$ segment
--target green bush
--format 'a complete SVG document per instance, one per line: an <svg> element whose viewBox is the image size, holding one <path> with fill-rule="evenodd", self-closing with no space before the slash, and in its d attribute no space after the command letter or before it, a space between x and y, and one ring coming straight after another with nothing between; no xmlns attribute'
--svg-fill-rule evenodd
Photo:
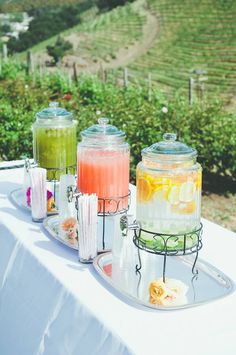
<svg viewBox="0 0 236 355"><path fill-rule="evenodd" d="M118 6L122 6L126 4L128 2L132 2L135 0L95 0L95 3L100 10L111 10L116 7Z"/></svg>
<svg viewBox="0 0 236 355"><path fill-rule="evenodd" d="M67 52L73 48L72 44L68 41L65 40L61 37L59 35L54 45L48 45L47 48L47 52L49 56L53 57L54 63L56 64L61 61L61 60Z"/></svg>
<svg viewBox="0 0 236 355"><path fill-rule="evenodd" d="M32 123L35 119L35 113L48 105L49 100L58 100L62 106L73 112L75 118L78 122L78 141L80 137L79 132L95 122L101 116L106 116L110 118L110 122L126 132L128 141L131 147L131 176L133 182L135 177L135 167L141 158L141 149L160 140L164 132L176 132L180 140L196 148L199 154L199 160L202 164L205 172L211 172L236 178L236 133L235 116L225 112L220 101L213 102L209 100L201 105L197 104L189 106L185 97L180 94L169 100L158 91L153 92L152 101L148 101L147 89L131 86L126 89L116 86L111 83L103 83L93 76L80 76L77 84L70 84L67 79L59 74L49 75L44 78L30 78L22 75L13 80L9 72L5 70L5 75L0 82L0 159L16 159L25 154L32 157L32 135L30 129Z"/></svg>

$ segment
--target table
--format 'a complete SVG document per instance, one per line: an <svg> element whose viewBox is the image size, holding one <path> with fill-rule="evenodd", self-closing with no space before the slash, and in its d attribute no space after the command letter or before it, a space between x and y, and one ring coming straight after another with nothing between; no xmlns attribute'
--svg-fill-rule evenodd
<svg viewBox="0 0 236 355"><path fill-rule="evenodd" d="M135 354L140 355L153 354L236 355L236 293L214 302L198 307L175 311L157 311L136 305L122 296L103 281L92 267L78 263L76 251L68 249L50 238L44 231L41 224L32 223L30 214L16 208L8 199L8 194L14 189L20 187L23 179L23 168L0 171L0 355L91 355L95 354L108 355ZM236 248L236 234L208 221L203 219L204 231L203 238L204 246L200 253L201 257L220 269L236 282L235 252Z"/></svg>

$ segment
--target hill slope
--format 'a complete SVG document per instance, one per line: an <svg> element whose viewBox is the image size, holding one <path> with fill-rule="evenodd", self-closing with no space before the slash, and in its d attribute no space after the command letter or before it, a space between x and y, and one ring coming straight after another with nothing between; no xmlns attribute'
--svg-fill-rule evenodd
<svg viewBox="0 0 236 355"><path fill-rule="evenodd" d="M98 9L94 7L81 14L82 23L60 34L63 37L70 41L73 45L73 53L65 57L64 61L69 68L76 61L81 70L96 71L100 64L103 63L104 67L108 66L115 60L115 65L110 67L122 66L123 63L116 62L117 59L124 58L125 52L129 52L129 49L141 41L143 37L143 31L147 23L147 16L145 12L141 12L140 9L128 4L126 6L116 8L109 12L102 14L98 14ZM46 52L47 45L55 43L57 36L55 36L34 46L31 50L35 57L37 62L41 62L48 59ZM25 52L16 56L21 59L25 57ZM153 35L155 39L156 31ZM133 62L131 57L130 62Z"/></svg>
<svg viewBox="0 0 236 355"><path fill-rule="evenodd" d="M209 89L234 91L236 75L236 27L235 23L236 9L236 1L206 0L148 0L148 5L151 11L159 17L160 25L159 37L157 38L154 46L147 54L134 63L131 67L135 72L152 72L154 79L165 86L175 88L187 87L190 69L198 68L207 69L208 79L207 85Z"/></svg>
<svg viewBox="0 0 236 355"><path fill-rule="evenodd" d="M40 8L46 6L59 6L72 4L89 1L87 0L67 0L65 4L65 0L0 0L0 12L10 12L21 11L25 11L29 10L33 8Z"/></svg>
<svg viewBox="0 0 236 355"><path fill-rule="evenodd" d="M140 79L147 78L148 73L152 73L152 80L168 92L181 88L186 90L188 86L188 81L191 70L201 68L207 71L208 80L206 86L209 91L235 94L236 66L236 27L235 23L236 11L236 1L232 0L138 0L134 3L118 8L110 12L96 16L96 11L86 18L84 23L62 34L74 44L74 53L66 58L66 63L70 66L72 62L77 61L82 70L96 71L98 67L98 63L102 62L105 68L116 68L129 65L130 74ZM39 53L43 61L46 57L46 45L53 42L56 38L53 38L33 48L33 53Z"/></svg>

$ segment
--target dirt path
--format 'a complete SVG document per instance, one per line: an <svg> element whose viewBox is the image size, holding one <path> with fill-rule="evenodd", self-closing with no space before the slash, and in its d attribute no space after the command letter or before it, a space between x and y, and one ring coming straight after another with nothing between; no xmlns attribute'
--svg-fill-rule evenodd
<svg viewBox="0 0 236 355"><path fill-rule="evenodd" d="M128 48L129 49L121 48L117 53L116 58L112 60L108 63L104 63L104 68L110 69L114 69L120 67L124 67L128 65L143 55L152 47L157 35L158 31L158 20L154 15L144 9L142 13L146 15L147 21L143 28L143 35L141 40Z"/></svg>
<svg viewBox="0 0 236 355"><path fill-rule="evenodd" d="M234 113L235 115L236 111L236 95L228 94L228 96L226 95L223 96L223 99L228 99L228 102L225 107L226 111L230 113Z"/></svg>
<svg viewBox="0 0 236 355"><path fill-rule="evenodd" d="M146 16L146 22L143 28L142 39L131 45L127 48L120 48L116 54L116 58L112 59L108 62L101 60L96 63L92 62L92 59L78 56L73 56L69 55L64 58L65 62L69 63L69 66L71 66L72 62L76 62L78 66L78 71L84 71L93 73L98 71L102 64L103 69L114 69L127 66L131 63L136 60L141 56L145 54L153 45L158 33L159 25L158 18L151 13L146 7L146 0L139 0L134 5L134 9L138 12L143 16ZM79 43L85 40L86 34L80 34L73 33L65 38L74 44L74 48L79 47Z"/></svg>

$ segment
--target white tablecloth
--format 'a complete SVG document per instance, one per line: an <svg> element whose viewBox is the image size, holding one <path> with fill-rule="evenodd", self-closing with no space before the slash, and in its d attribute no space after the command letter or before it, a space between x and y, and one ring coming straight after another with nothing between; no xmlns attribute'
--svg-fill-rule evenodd
<svg viewBox="0 0 236 355"><path fill-rule="evenodd" d="M30 214L16 208L8 199L9 192L19 187L22 181L22 169L0 171L0 355L86 355L99 354L103 355L130 354L144 355L151 354L236 355L236 293L214 302L198 307L175 311L157 311L136 305L122 296L105 283L94 270L92 265L82 265L77 262L77 253L52 240L44 231L41 224L32 223ZM236 282L236 265L235 260L236 234L208 221L204 220L204 246L200 253L201 257L217 267Z"/></svg>

